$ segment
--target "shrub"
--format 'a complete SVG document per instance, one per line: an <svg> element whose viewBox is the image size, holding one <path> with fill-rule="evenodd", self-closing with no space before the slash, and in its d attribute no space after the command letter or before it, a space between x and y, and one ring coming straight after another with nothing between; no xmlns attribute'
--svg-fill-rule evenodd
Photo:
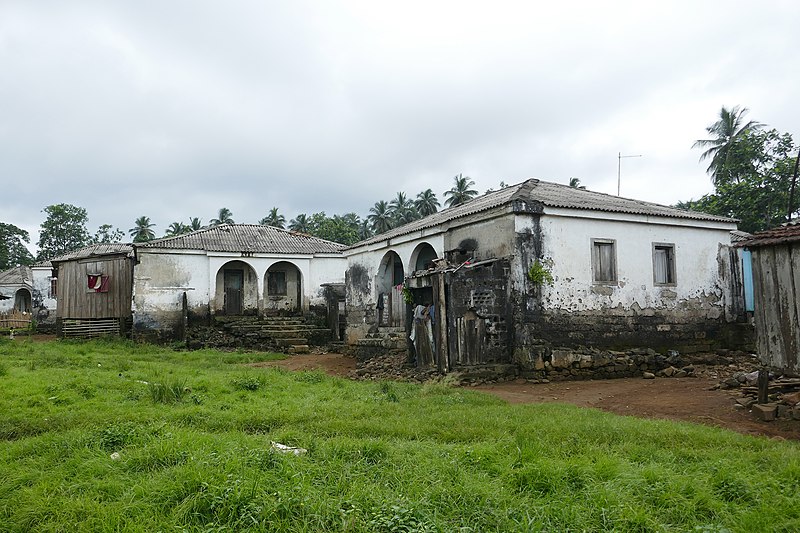
<svg viewBox="0 0 800 533"><path fill-rule="evenodd" d="M536 285L541 285L546 284L551 285L555 281L549 269L540 262L537 259L531 266L528 272L528 277L530 281Z"/></svg>
<svg viewBox="0 0 800 533"><path fill-rule="evenodd" d="M151 381L148 385L151 397L154 403L161 403L165 404L181 402L186 394L191 393L191 389L188 387L185 379L177 378L173 378L171 382L167 383L163 382L161 383Z"/></svg>

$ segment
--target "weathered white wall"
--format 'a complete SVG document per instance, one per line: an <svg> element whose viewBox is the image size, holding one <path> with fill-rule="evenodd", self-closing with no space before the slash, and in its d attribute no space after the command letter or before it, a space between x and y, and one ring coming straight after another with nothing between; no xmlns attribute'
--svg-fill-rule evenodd
<svg viewBox="0 0 800 533"><path fill-rule="evenodd" d="M297 267L302 280L303 296L302 309L307 310L310 304L324 303L320 286L322 283L343 282L347 260L341 256L281 256L255 255L251 257L243 257L239 254L219 253L209 253L198 251L171 251L138 249L139 262L134 269L134 322L137 327L170 331L181 317L182 293L186 292L189 312L199 316L204 316L215 313L223 308L223 299L220 290L223 270L225 266L245 269L245 308L256 305L259 311L265 310L266 274L271 265L285 260Z"/></svg>
<svg viewBox="0 0 800 533"><path fill-rule="evenodd" d="M56 310L56 298L51 297L50 293L52 276L52 266L44 267L31 267L32 277L33 311L37 322L48 325L55 324Z"/></svg>
<svg viewBox="0 0 800 533"><path fill-rule="evenodd" d="M624 309L674 309L688 302L701 303L708 318L718 319L724 311L723 286L717 261L720 244L730 244L730 230L736 229L734 224L693 221L652 217L547 209L540 221L543 260L550 268L555 281L542 289L542 308L570 311L598 310L620 307ZM617 284L610 285L593 283L591 239L612 239L616 241ZM654 282L653 243L673 243L675 252L676 286L656 286ZM519 216L518 229L530 223ZM526 274L526 265L522 265L523 270L515 272L517 276Z"/></svg>
<svg viewBox="0 0 800 533"><path fill-rule="evenodd" d="M202 253L169 253L145 252L139 249L138 254L139 263L134 266L133 305L134 326L138 328L164 330L171 330L181 318L183 292L187 293L187 302L189 311L199 315L204 315L208 313L211 290L208 271L208 257Z"/></svg>

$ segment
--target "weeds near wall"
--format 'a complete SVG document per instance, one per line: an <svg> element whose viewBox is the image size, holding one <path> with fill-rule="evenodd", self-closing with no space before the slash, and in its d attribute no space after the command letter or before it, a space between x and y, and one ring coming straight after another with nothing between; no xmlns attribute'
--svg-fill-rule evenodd
<svg viewBox="0 0 800 533"><path fill-rule="evenodd" d="M545 284L552 285L554 281L552 274L549 268L544 265L538 260L535 260L528 271L528 277L530 281L536 285L540 286Z"/></svg>

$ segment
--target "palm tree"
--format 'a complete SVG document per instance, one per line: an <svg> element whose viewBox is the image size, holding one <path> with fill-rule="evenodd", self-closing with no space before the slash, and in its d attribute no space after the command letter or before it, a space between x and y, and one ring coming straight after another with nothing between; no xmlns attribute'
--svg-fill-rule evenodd
<svg viewBox="0 0 800 533"><path fill-rule="evenodd" d="M299 214L289 222L289 228L290 230L302 233L309 233L310 229L310 222L306 214Z"/></svg>
<svg viewBox="0 0 800 533"><path fill-rule="evenodd" d="M420 193L419 192L414 203L416 209L421 217L427 216L437 212L440 204L434 192L430 188Z"/></svg>
<svg viewBox="0 0 800 533"><path fill-rule="evenodd" d="M151 222L149 217L145 216L141 216L135 220L135 227L129 230L129 235L133 238L133 242L145 242L155 238L155 233L151 230L156 225Z"/></svg>
<svg viewBox="0 0 800 533"><path fill-rule="evenodd" d="M373 232L371 228L369 219L364 219L359 226L358 231L358 236L359 240L364 240L369 238L373 236Z"/></svg>
<svg viewBox="0 0 800 533"><path fill-rule="evenodd" d="M260 220L258 224L284 229L285 227L286 220L284 215L278 213L278 207L274 207L270 210L268 215Z"/></svg>
<svg viewBox="0 0 800 533"><path fill-rule="evenodd" d="M586 190L586 186L580 185L580 179L578 178L573 178L575 177L571 178L569 183L569 187L573 188L582 189Z"/></svg>
<svg viewBox="0 0 800 533"><path fill-rule="evenodd" d="M450 197L445 201L446 207L453 207L465 203L475 197L479 193L475 190L469 188L476 183L467 176L463 176L460 174L454 177L454 186L449 190L444 193L444 197Z"/></svg>
<svg viewBox="0 0 800 533"><path fill-rule="evenodd" d="M710 163L706 171L711 175L712 182L715 186L729 178L725 173L725 166L732 146L746 134L752 131L762 128L764 124L754 121L743 124L744 116L749 109L736 106L729 110L723 106L720 112L718 120L705 130L714 138L695 141L692 148L706 149L700 156L700 162L710 158Z"/></svg>
<svg viewBox="0 0 800 533"><path fill-rule="evenodd" d="M376 234L383 233L393 228L393 220L392 211L389 205L386 201L381 200L374 205L370 210L370 213L367 218L370 224L372 231Z"/></svg>
<svg viewBox="0 0 800 533"><path fill-rule="evenodd" d="M390 211L395 221L395 225L402 225L417 219L417 213L413 202L408 198L404 192L398 192L396 197L389 202Z"/></svg>
<svg viewBox="0 0 800 533"><path fill-rule="evenodd" d="M188 226L189 230L192 231L196 231L204 228L203 227L203 226L200 218L196 217L192 217Z"/></svg>
<svg viewBox="0 0 800 533"><path fill-rule="evenodd" d="M175 236L187 233L192 231L190 227L186 225L181 222L172 222L168 228L165 233L165 236Z"/></svg>
<svg viewBox="0 0 800 533"><path fill-rule="evenodd" d="M235 223L232 217L232 212L228 208L224 207L219 210L217 219L210 219L210 226L217 226L225 224L233 224Z"/></svg>

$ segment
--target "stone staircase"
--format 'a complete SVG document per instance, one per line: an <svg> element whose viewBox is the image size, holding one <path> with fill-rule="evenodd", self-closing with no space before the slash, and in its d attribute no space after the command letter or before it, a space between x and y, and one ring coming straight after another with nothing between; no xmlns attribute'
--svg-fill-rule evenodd
<svg viewBox="0 0 800 533"><path fill-rule="evenodd" d="M265 350L279 351L292 354L297 353L307 353L311 346L319 346L328 344L331 340L332 335L330 330L308 322L303 316L267 316L263 317L249 316L218 316L213 319L214 327L224 346L244 347ZM212 342L208 344L217 344Z"/></svg>
<svg viewBox="0 0 800 533"><path fill-rule="evenodd" d="M407 347L405 328L401 327L392 327L380 326L375 332L369 333L363 338L360 339L353 345L352 350L359 361L363 361L376 356L380 356L389 353L406 353Z"/></svg>

